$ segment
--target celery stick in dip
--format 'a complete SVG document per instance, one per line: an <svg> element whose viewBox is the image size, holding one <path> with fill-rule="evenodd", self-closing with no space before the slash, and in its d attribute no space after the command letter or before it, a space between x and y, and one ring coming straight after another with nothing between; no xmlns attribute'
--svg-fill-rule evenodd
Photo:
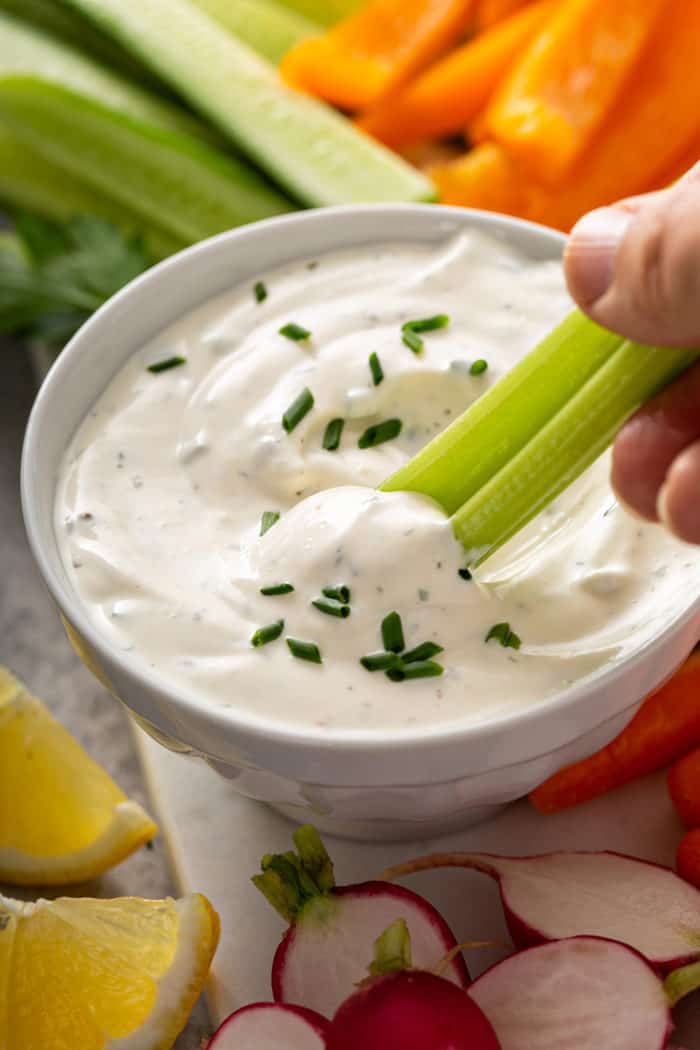
<svg viewBox="0 0 700 1050"><path fill-rule="evenodd" d="M450 723L476 723L536 704L637 649L673 618L679 591L700 586L700 553L627 516L608 487L609 457L604 455L577 483L471 576L443 510L415 492L377 492L377 486L513 366L570 308L558 264L529 262L495 239L471 233L437 246L394 244L307 260L254 278L187 316L144 347L118 373L77 433L63 464L56 504L56 528L71 581L100 631L136 665L151 667L167 684L196 695L203 704L235 705L271 722L339 729L400 730ZM152 373L150 365L181 358L179 366Z"/></svg>

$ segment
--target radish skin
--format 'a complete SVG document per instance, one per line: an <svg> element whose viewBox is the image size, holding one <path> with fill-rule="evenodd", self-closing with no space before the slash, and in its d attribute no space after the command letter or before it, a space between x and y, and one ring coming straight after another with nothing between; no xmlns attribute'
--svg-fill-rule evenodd
<svg viewBox="0 0 700 1050"><path fill-rule="evenodd" d="M302 1007L265 1003L255 1003L237 1011L224 1021L207 1046L207 1050L283 1050L325 1050L328 1025L325 1019Z"/></svg>
<svg viewBox="0 0 700 1050"><path fill-rule="evenodd" d="M505 857L474 853L435 854L388 870L383 876L389 880L419 871L442 867L461 867L485 873L497 881L507 923L516 946L523 947L584 935L615 939L637 950L662 974L700 958L700 892L668 868L613 852L561 852L532 857Z"/></svg>
<svg viewBox="0 0 700 1050"><path fill-rule="evenodd" d="M664 1050L672 1028L669 1004L662 984L646 960L638 953L627 946L600 938L578 937L531 948L512 956L491 968L472 985L467 993L481 1008L493 1025L503 1050Z"/></svg>

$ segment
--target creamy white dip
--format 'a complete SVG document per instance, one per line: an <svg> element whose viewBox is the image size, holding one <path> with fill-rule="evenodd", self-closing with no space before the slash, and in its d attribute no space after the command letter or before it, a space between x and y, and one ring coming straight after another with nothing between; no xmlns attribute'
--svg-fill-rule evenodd
<svg viewBox="0 0 700 1050"><path fill-rule="evenodd" d="M506 372L570 307L558 264L526 261L495 239L471 233L438 247L398 244L307 260L261 277L268 297L258 302L251 282L205 304L138 351L113 379L73 439L62 468L56 503L56 527L71 582L103 636L135 662L208 704L237 707L274 723L381 730L480 721L537 703L642 645L672 617L681 591L700 585L700 556L655 527L639 523L617 505L609 487L607 456L468 581L458 575L465 558L441 509L422 497L406 493L380 494L374 488ZM429 640L440 645L441 677L397 682L361 666L360 657L382 649L381 620L394 609L402 618L407 648ZM448 327L424 334L424 353L414 354L400 338L403 322L442 313L449 315ZM351 588L349 617L331 617L310 604L336 583ZM358 440L370 425L400 418L401 435L376 447L358 448ZM289 434L282 426L282 415L306 387L315 404ZM295 658L285 641L289 637L315 643L324 661L319 665ZM521 640L520 650L484 641L492 625L505 622ZM285 626L277 639L256 649L250 642L257 629L281 620ZM325 427L335 418L346 420L338 450L323 449ZM278 333L289 322L309 330L311 338L297 342ZM177 355L187 363L155 374L147 367ZM367 359L376 352L385 378L376 386ZM260 589L285 582L295 591L266 597ZM279 520L260 537L264 512L279 512ZM487 361L487 371L471 375L474 360Z"/></svg>

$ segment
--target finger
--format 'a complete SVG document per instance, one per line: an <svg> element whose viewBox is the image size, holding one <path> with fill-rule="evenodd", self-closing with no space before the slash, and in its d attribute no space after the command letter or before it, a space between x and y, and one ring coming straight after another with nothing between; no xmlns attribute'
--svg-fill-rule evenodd
<svg viewBox="0 0 700 1050"><path fill-rule="evenodd" d="M700 164L671 189L631 199L589 213L573 228L564 257L570 292L579 304L595 321L631 339L646 343L671 346L694 346L700 342Z"/></svg>
<svg viewBox="0 0 700 1050"><path fill-rule="evenodd" d="M682 451L671 466L665 482L660 491L658 505L659 518L679 539L696 544L700 543L700 440Z"/></svg>
<svg viewBox="0 0 700 1050"><path fill-rule="evenodd" d="M631 418L618 434L613 450L612 483L621 501L646 520L657 521L659 493L675 460L683 451L700 437L700 364L697 364L653 399ZM700 503L700 488L696 497Z"/></svg>

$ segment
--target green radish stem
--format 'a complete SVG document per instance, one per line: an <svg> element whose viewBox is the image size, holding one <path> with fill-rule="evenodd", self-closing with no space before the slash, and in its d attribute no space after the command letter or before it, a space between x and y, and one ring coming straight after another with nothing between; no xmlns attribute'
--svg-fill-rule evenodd
<svg viewBox="0 0 700 1050"><path fill-rule="evenodd" d="M412 957L410 933L405 920L400 918L390 925L374 942L374 957L368 968L369 973L373 976L384 976L391 973L412 969Z"/></svg>
<svg viewBox="0 0 700 1050"><path fill-rule="evenodd" d="M671 1006L674 1007L686 996L700 988L700 962L694 962L671 972L664 981L664 989Z"/></svg>
<svg viewBox="0 0 700 1050"><path fill-rule="evenodd" d="M31 77L0 77L0 118L31 148L48 160L182 240L194 242L235 226L290 210L292 206L243 164L216 151L194 139L135 120L66 89Z"/></svg>
<svg viewBox="0 0 700 1050"><path fill-rule="evenodd" d="M252 877L252 882L286 921L292 923L306 903L313 898L325 895L335 888L336 884L332 862L318 833L313 826L307 825L297 829L292 837L298 852L263 856L260 873Z"/></svg>
<svg viewBox="0 0 700 1050"><path fill-rule="evenodd" d="M366 202L427 200L435 198L434 186L424 175L356 129L351 122L325 104L287 88L274 67L233 36L222 33L219 25L189 0L141 0L137 3L126 3L122 0L70 0L71 5L93 20L151 68L234 141L246 153L300 201L312 206Z"/></svg>

